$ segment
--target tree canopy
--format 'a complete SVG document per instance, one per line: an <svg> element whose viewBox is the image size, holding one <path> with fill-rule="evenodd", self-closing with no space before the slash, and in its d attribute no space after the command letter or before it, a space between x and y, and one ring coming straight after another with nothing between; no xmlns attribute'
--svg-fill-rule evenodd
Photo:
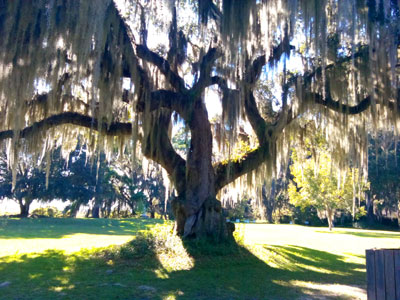
<svg viewBox="0 0 400 300"><path fill-rule="evenodd" d="M123 153L126 145L140 146L142 154L162 166L168 173L177 195L173 203L177 232L183 236L227 235L217 195L221 189L246 173L251 185L254 178L270 178L276 171L277 161L286 160L291 138L302 136L302 127L296 122L299 116L309 115L323 131L340 161L348 152L354 161L366 162L366 125L371 120L374 128L385 127L398 132L399 91L398 58L400 23L398 1L388 0L275 0L271 1L183 0L170 1L112 0L89 1L79 0L54 1L48 0L1 0L0 6L0 68L0 140L8 140L9 164L15 167L22 138L27 144L25 151L40 153L62 144L83 131L92 152L98 149L110 152L117 148ZM172 119L185 124L190 132L190 147L185 158L171 146L170 131ZM230 156L240 139L247 121L256 137L249 150L239 157ZM209 123L208 100L221 107L222 113L219 122ZM213 162L213 148L222 153L220 161ZM266 86L272 87L273 93L267 91Z"/></svg>

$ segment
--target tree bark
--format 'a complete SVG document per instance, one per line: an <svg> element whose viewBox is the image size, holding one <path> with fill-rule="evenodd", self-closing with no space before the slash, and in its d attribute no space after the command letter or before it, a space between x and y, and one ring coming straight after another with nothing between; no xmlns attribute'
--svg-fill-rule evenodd
<svg viewBox="0 0 400 300"><path fill-rule="evenodd" d="M369 191L365 192L366 205L367 215L367 219L369 224L373 224L375 220L374 212L373 201L373 200Z"/></svg>
<svg viewBox="0 0 400 300"><path fill-rule="evenodd" d="M24 201L24 199L19 199L18 201L20 208L20 215L18 215L22 218L27 218L29 215L29 210L31 202L27 200Z"/></svg>
<svg viewBox="0 0 400 300"><path fill-rule="evenodd" d="M172 207L175 218L175 225L174 232L179 235L189 238L211 238L216 241L228 240L232 238L232 234L234 230L234 223L226 223L225 219L223 216L221 202L215 198L210 197L206 199L198 210L193 213L193 211L188 211L186 207L192 203L193 203L193 198L182 199L179 196L172 200Z"/></svg>
<svg viewBox="0 0 400 300"><path fill-rule="evenodd" d="M266 184L263 185L262 190L262 195L264 204L266 208L266 216L268 223L272 224L273 222L273 214L275 201L276 187L275 180L272 180L270 189L270 193L268 195L266 188L267 188Z"/></svg>
<svg viewBox="0 0 400 300"><path fill-rule="evenodd" d="M397 215L398 227L400 227L400 201L398 201L397 210Z"/></svg>
<svg viewBox="0 0 400 300"><path fill-rule="evenodd" d="M332 209L327 207L326 210L327 219L329 228L329 231L332 231L333 227L333 211Z"/></svg>
<svg viewBox="0 0 400 300"><path fill-rule="evenodd" d="M97 203L95 203L93 207L91 212L92 218L99 218L100 216L100 205Z"/></svg>
<svg viewBox="0 0 400 300"><path fill-rule="evenodd" d="M191 142L186 163L186 179L185 190L181 192L177 198L172 201L173 209L176 220L175 232L184 237L198 237L211 236L218 239L225 238L229 236L223 216L221 204L216 198L215 176L212 164L212 133L205 105L200 98L197 98L188 124L191 131Z"/></svg>

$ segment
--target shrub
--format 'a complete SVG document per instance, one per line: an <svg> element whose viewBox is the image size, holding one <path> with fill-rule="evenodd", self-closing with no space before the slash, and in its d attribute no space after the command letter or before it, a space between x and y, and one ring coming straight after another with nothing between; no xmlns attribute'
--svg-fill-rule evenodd
<svg viewBox="0 0 400 300"><path fill-rule="evenodd" d="M36 217L41 218L46 217L53 218L62 217L64 216L62 212L55 207L49 207L51 206L46 207L43 207L37 208L31 212L31 217Z"/></svg>
<svg viewBox="0 0 400 300"><path fill-rule="evenodd" d="M129 261L139 261L144 258L156 257L158 262L160 262L165 269L170 270L186 270L192 268L194 265L194 260L188 253L180 237L172 233L172 226L163 224L163 225L158 224L150 230L139 232L133 240L123 245L104 250L100 255L103 256L108 260L112 260L124 262Z"/></svg>

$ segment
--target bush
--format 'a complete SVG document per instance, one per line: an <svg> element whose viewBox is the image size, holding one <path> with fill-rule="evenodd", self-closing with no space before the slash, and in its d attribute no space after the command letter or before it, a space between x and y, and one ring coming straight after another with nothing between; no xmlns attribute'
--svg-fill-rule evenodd
<svg viewBox="0 0 400 300"><path fill-rule="evenodd" d="M303 225L305 224L313 226L324 226L328 225L326 219L320 219L318 215L318 212L316 208L312 206L310 206L303 209L298 208L300 207L295 207L293 215L294 223Z"/></svg>
<svg viewBox="0 0 400 300"><path fill-rule="evenodd" d="M100 255L109 260L114 260L123 262L130 261L138 261L144 258L157 257L157 261L161 263L166 270L186 270L191 269L194 265L194 260L188 253L180 237L177 236L172 233L172 226L158 224L150 230L139 232L133 240L123 245L104 250Z"/></svg>
<svg viewBox="0 0 400 300"><path fill-rule="evenodd" d="M122 209L118 211L118 209L116 208L110 213L109 218L129 218L136 217L136 215L132 214L131 210L127 209Z"/></svg>
<svg viewBox="0 0 400 300"><path fill-rule="evenodd" d="M50 206L48 207L44 207L38 208L32 211L31 216L31 217L44 218L48 217L49 218L53 218L62 217L64 216L62 212L55 207L50 207Z"/></svg>
<svg viewBox="0 0 400 300"><path fill-rule="evenodd" d="M230 220L234 221L237 219L249 219L253 218L253 207L251 206L251 202L248 198L243 198L237 202L232 205L225 207L225 211L227 215L227 216Z"/></svg>

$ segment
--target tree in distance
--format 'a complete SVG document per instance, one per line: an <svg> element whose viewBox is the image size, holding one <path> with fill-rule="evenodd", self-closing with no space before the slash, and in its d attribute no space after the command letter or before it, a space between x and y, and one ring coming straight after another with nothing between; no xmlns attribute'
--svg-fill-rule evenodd
<svg viewBox="0 0 400 300"><path fill-rule="evenodd" d="M328 149L326 141L320 134L314 133L313 137L305 139L305 146L309 150L305 153L299 152L294 148L292 154L293 163L290 168L293 179L289 186L288 191L290 203L303 209L310 206L314 206L319 212L323 212L328 222L329 230L332 231L336 211L340 210L346 213L355 213L354 202L356 195L364 195L364 191L367 186L359 176L359 169L349 167L344 173L338 175L338 171L335 167ZM357 216L365 215L365 210L357 208Z"/></svg>

